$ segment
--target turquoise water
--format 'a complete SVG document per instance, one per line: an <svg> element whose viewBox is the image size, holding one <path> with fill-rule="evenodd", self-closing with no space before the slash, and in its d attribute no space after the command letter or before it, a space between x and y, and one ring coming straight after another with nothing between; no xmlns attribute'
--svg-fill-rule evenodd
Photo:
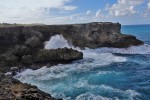
<svg viewBox="0 0 150 100"><path fill-rule="evenodd" d="M38 88L48 93L57 98L62 98L66 100L150 100L150 25L138 25L136 26L122 26L122 32L128 34L132 34L136 36L140 39L144 41L147 45L140 46L136 47L131 47L126 49L106 48L91 49L81 50L84 54L84 59L82 60L76 61L71 64L54 66L50 68L44 67L40 69L34 71L28 68L25 72L20 73L15 77L23 82L32 84L38 86ZM57 39L63 41L65 40L56 35L50 43L53 44L57 43Z"/></svg>

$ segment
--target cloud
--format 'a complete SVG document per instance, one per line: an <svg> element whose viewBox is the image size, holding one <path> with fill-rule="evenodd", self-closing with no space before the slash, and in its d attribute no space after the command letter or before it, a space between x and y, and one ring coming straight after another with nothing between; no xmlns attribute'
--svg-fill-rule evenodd
<svg viewBox="0 0 150 100"><path fill-rule="evenodd" d="M72 0L1 0L0 3L1 8L0 11L0 18L1 16L0 22L5 22L28 23L28 22L33 23L43 23L44 21L44 20L49 19L49 23L51 23L50 21L54 22L49 18L55 19L61 19L65 17L64 16L60 18L60 17L58 18L57 15L58 12L55 11L71 11L76 9L77 7L78 6L73 6L69 4ZM67 16L65 19L68 18ZM42 21L43 19L43 22Z"/></svg>
<svg viewBox="0 0 150 100"><path fill-rule="evenodd" d="M92 13L92 12L93 11L89 10L85 13L88 15Z"/></svg>
<svg viewBox="0 0 150 100"><path fill-rule="evenodd" d="M99 9L96 13L96 17L100 17L101 15L101 9Z"/></svg>
<svg viewBox="0 0 150 100"><path fill-rule="evenodd" d="M113 16L125 16L137 13L138 11L137 12L136 7L144 2L144 0L118 0L118 2L109 7L106 8L109 10L109 14Z"/></svg>
<svg viewBox="0 0 150 100"><path fill-rule="evenodd" d="M150 8L150 0L147 5L148 7L149 10Z"/></svg>

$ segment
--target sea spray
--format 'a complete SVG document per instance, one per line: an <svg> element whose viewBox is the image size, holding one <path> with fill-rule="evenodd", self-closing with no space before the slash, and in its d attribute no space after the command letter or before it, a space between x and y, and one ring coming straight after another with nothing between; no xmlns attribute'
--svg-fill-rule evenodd
<svg viewBox="0 0 150 100"><path fill-rule="evenodd" d="M45 49L54 49L67 47L68 48L72 48L74 47L70 45L67 41L68 40L64 40L66 39L61 35L54 35L56 36L52 36L49 41L45 42Z"/></svg>

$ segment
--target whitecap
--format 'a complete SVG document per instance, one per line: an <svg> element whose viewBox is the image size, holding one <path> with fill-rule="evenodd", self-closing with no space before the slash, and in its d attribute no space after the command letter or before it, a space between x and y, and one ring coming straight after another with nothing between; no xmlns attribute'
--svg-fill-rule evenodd
<svg viewBox="0 0 150 100"><path fill-rule="evenodd" d="M129 54L150 54L150 45L145 44L145 45L136 46L132 46L127 48L111 48L105 47L94 49L95 52L100 53L114 53ZM93 50L91 49L86 49L91 51Z"/></svg>
<svg viewBox="0 0 150 100"><path fill-rule="evenodd" d="M107 98L99 95L95 95L89 92L79 95L78 97L77 96L75 100L113 100L109 98ZM117 100L117 98L115 100ZM114 99L113 99L114 100Z"/></svg>
<svg viewBox="0 0 150 100"><path fill-rule="evenodd" d="M133 100L134 97L139 96L140 96L140 94L134 90L128 89L130 90L124 90L113 88L113 87L102 84L100 85L95 85L89 84L87 80L85 80L81 79L77 84L74 85L78 88L86 88L90 91L92 91L92 93L97 93L102 95L104 93L111 94L109 95L113 95L115 96L110 98L117 98L115 97L120 98L121 95L121 98L125 98L129 100ZM113 99L108 99L111 100ZM118 96L120 97L117 97Z"/></svg>

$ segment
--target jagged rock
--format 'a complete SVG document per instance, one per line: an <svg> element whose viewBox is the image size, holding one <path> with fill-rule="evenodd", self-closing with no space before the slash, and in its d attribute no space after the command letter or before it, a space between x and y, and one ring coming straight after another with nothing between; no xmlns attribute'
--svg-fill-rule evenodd
<svg viewBox="0 0 150 100"><path fill-rule="evenodd" d="M14 71L18 71L19 68L17 67L11 67L11 69L9 70Z"/></svg>
<svg viewBox="0 0 150 100"><path fill-rule="evenodd" d="M110 47L125 48L131 46L141 45L144 44L143 42L135 38L133 38L133 36L121 34L120 30L121 28L121 24L117 23L105 22L96 22L92 23L81 24L61 25L42 25L18 26L12 26L14 25L8 26L0 27L0 47L1 45L0 53L4 53L5 52L11 48L15 48L13 47L18 44L21 45L27 45L34 48L35 47L39 46L49 39L50 37L55 35L58 34L62 34L64 38L68 40L66 41L72 42L69 44L73 44L76 47L84 48L86 47L90 48L105 47ZM123 43L124 40L130 42L127 42Z"/></svg>
<svg viewBox="0 0 150 100"><path fill-rule="evenodd" d="M21 62L24 64L32 64L33 63L33 59L32 55L25 55L21 58Z"/></svg>
<svg viewBox="0 0 150 100"><path fill-rule="evenodd" d="M21 82L17 80L12 78L11 76L7 76L1 73L0 74L0 100L57 100L54 98L50 96L52 95L43 92L39 90L36 86L32 86L28 84L21 83Z"/></svg>
<svg viewBox="0 0 150 100"><path fill-rule="evenodd" d="M0 56L0 66L3 66L3 63L8 63L6 64L13 63L19 63L24 62L20 59L26 59L25 55L31 55L35 57L37 53L40 49L43 49L44 43L46 41L53 36L57 34L61 34L67 41L75 47L81 47L79 48L83 49L86 47L91 48L108 47L125 48L131 46L135 46L144 44L143 42L137 39L134 36L130 35L121 34L120 30L121 28L121 24L117 23L105 22L103 23L99 22L96 22L92 23L80 24L60 25L32 25L26 26L20 25L22 26L17 25L13 26L14 25L8 26L0 27L0 54L3 54L10 51L14 50L14 52L13 53L8 55L8 57L6 56ZM50 59L48 57L47 60L65 60L64 61L71 59L71 56L67 55L66 51L66 55L61 54L61 56L54 55L53 59L50 55ZM36 58L37 60L41 60L41 59ZM9 64L13 66L15 65L13 64ZM46 59L42 58L42 59L46 60ZM21 57L24 56L24 58ZM39 55L42 56L44 55ZM34 58L32 59L35 60Z"/></svg>
<svg viewBox="0 0 150 100"><path fill-rule="evenodd" d="M64 26L65 27L69 27L65 30L61 30L65 32L62 32L62 33L65 38L69 41L76 47L80 47L83 48L87 47L90 48L107 47L125 48L131 46L141 45L144 44L143 42L137 39L134 36L130 35L121 34L120 30L121 28L121 24L117 23L112 23L106 22L108 23L104 23L94 22L96 23L79 24Z"/></svg>
<svg viewBox="0 0 150 100"><path fill-rule="evenodd" d="M78 60L83 58L83 53L76 50L65 48L61 48L63 49L54 49L48 50L44 49L40 50L36 58L36 61L41 62L56 61L69 61Z"/></svg>
<svg viewBox="0 0 150 100"><path fill-rule="evenodd" d="M32 47L33 48L41 46L42 43L38 37L34 36L35 37L32 37L26 40L25 44L28 46Z"/></svg>
<svg viewBox="0 0 150 100"><path fill-rule="evenodd" d="M17 67L11 67L10 69L12 77L13 76L17 74L18 71L19 73L19 68Z"/></svg>
<svg viewBox="0 0 150 100"><path fill-rule="evenodd" d="M35 36L39 38L41 40L45 39L44 38L42 33L40 32L27 27L25 27L24 29L23 27L22 33L24 36L25 40Z"/></svg>
<svg viewBox="0 0 150 100"><path fill-rule="evenodd" d="M3 56L5 58L3 59L6 65L11 65L9 66L14 65L18 64L19 60L20 59L16 56L12 54L8 54L10 53L6 54Z"/></svg>
<svg viewBox="0 0 150 100"><path fill-rule="evenodd" d="M8 48L12 47L17 44L22 42L21 41L21 39L20 41L21 35L21 28L23 27L17 26L13 27L9 27L5 26L6 27L0 27L0 54L5 52L9 49Z"/></svg>
<svg viewBox="0 0 150 100"><path fill-rule="evenodd" d="M31 54L30 49L26 46L24 46L16 45L14 50L13 53L14 54L17 56L22 57L24 55Z"/></svg>

